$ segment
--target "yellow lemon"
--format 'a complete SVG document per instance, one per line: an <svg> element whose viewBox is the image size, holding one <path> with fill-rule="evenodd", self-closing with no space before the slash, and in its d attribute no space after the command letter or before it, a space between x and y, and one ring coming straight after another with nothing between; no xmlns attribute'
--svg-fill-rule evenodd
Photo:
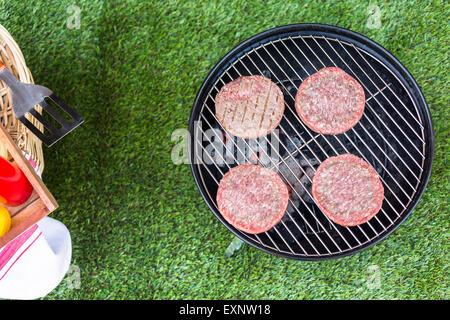
<svg viewBox="0 0 450 320"><path fill-rule="evenodd" d="M0 237L1 237L9 231L11 226L11 217L7 209L0 205Z"/></svg>

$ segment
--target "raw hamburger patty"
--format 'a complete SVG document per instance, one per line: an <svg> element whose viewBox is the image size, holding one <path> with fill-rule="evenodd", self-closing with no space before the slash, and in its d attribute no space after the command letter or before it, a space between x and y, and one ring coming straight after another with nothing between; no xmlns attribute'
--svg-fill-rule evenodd
<svg viewBox="0 0 450 320"><path fill-rule="evenodd" d="M219 184L217 195L217 200L218 208L225 220L241 231L253 234L261 233L270 229L280 221L283 216L287 206L289 198L288 189L277 173L269 169L257 165L249 164L244 164L233 168L223 176Z"/></svg>
<svg viewBox="0 0 450 320"><path fill-rule="evenodd" d="M355 155L349 154L343 154L338 156L329 158L322 163L318 168L313 178L312 189L312 193L315 200L320 209L334 222L344 226L353 226L361 224L368 221L380 210L384 197L384 188L375 169L371 165Z"/></svg>
<svg viewBox="0 0 450 320"><path fill-rule="evenodd" d="M297 93L295 101L296 111L303 122L313 131L324 134L340 134L352 128L360 119L363 113L365 104L365 97L363 88L357 81L340 68L334 67L328 67L320 70L303 81Z"/></svg>
<svg viewBox="0 0 450 320"><path fill-rule="evenodd" d="M256 138L266 135L276 128L281 121L284 111L284 97L280 88L268 78L257 75L251 76L242 76L223 86L216 96L215 101L216 117L225 130L238 137L245 138Z"/></svg>

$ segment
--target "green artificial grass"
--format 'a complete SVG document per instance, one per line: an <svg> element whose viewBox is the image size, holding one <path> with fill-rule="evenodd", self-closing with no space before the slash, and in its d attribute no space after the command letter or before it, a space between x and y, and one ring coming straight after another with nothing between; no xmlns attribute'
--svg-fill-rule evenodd
<svg viewBox="0 0 450 320"><path fill-rule="evenodd" d="M80 273L80 287L73 286L74 271L70 273L46 299L438 299L448 299L449 179L448 154L450 150L449 131L449 47L448 43L450 7L448 1L405 1L373 2L380 8L381 26L377 29L368 28L367 21L372 13L368 3L357 1L165 1L37 1L32 4L12 0L0 2L0 22L9 30L20 46L36 82L50 87L83 115L87 122L45 153L44 180L61 206L51 216L66 224L71 233L73 248L72 264ZM436 143L433 171L428 187L412 215L394 232L384 240L367 250L345 258L318 262L303 262L284 259L265 253L246 244L229 259L224 252L234 237L212 214L198 192L188 164L176 165L171 161L171 150L178 143L170 140L175 129L187 129L190 111L196 94L207 74L219 59L240 42L263 30L282 25L303 22L325 23L343 27L362 33L388 49L407 67L423 90L432 114ZM80 29L67 28L68 8L75 3L80 9ZM380 285L370 286L375 274Z"/></svg>

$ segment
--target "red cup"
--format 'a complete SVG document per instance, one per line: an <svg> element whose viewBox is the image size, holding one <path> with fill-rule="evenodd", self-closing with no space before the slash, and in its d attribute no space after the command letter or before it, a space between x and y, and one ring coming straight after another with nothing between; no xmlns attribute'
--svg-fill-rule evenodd
<svg viewBox="0 0 450 320"><path fill-rule="evenodd" d="M18 206L24 203L30 196L33 190L33 188L21 170L16 166L12 164L7 160L1 157L0 158L0 202L5 204L8 206Z"/></svg>

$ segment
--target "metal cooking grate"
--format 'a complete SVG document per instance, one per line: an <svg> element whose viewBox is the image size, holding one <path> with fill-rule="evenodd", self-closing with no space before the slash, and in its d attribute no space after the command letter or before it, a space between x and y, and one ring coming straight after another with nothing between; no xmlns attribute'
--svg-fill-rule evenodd
<svg viewBox="0 0 450 320"><path fill-rule="evenodd" d="M199 176L197 183L201 184L205 199L219 218L215 197L220 179L231 167L244 163L257 163L277 171L281 177L291 189L289 204L283 219L268 232L254 235L239 231L222 219L229 229L246 241L266 251L297 259L339 256L362 249L380 239L402 220L417 200L417 193L424 191L422 183L425 163L427 139L421 113L416 102L401 80L386 63L357 43L328 35L283 35L265 39L236 53L221 70L206 92L193 119L198 135L191 150ZM343 227L332 222L316 205L311 193L312 176L320 163L329 157L343 153L352 153L372 164L379 174L385 190L385 199L379 213L367 223L353 227ZM324 135L313 132L300 120L295 110L294 103L297 90L303 80L320 69L336 65L358 80L364 89L366 97L365 110L360 122L352 129L340 135ZM257 74L267 76L282 89L285 99L285 113L276 133L257 139L242 139L233 136L222 128L215 115L214 98L222 86L240 76ZM224 154L233 160L230 164Z"/></svg>

